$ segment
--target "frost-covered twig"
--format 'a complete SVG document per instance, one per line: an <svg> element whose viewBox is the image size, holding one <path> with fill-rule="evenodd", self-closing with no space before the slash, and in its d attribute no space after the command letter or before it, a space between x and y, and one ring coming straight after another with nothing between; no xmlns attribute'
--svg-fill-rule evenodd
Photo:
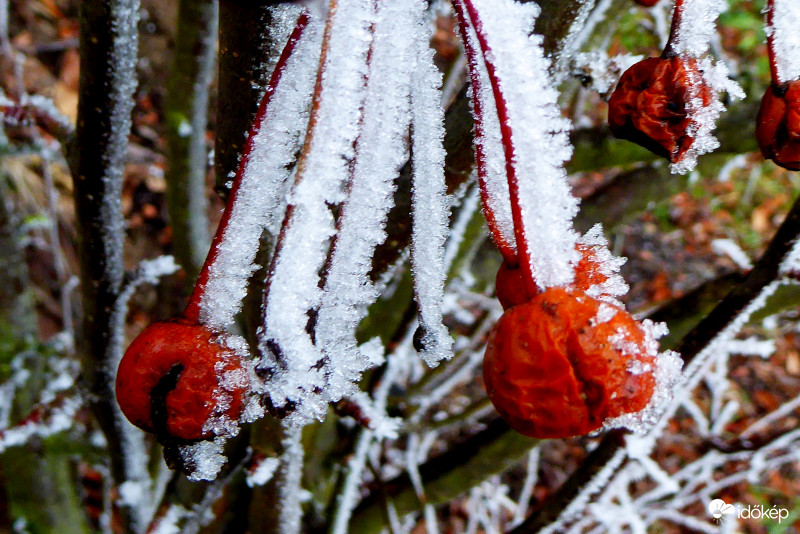
<svg viewBox="0 0 800 534"><path fill-rule="evenodd" d="M4 451L9 448L24 445L33 437L46 438L54 434L65 431L74 425L74 417L78 410L83 404L81 398L61 393L47 404L39 405L26 417L16 425L6 428L0 428L0 452Z"/></svg>
<svg viewBox="0 0 800 534"><path fill-rule="evenodd" d="M30 123L36 126L49 135L56 139L63 147L68 148L73 141L75 133L75 128L67 118L63 116L50 99L40 95L29 95L23 92L20 102L15 102L4 97L0 99L0 117L4 126L11 127L23 125Z"/></svg>
<svg viewBox="0 0 800 534"><path fill-rule="evenodd" d="M322 355L306 329L309 311L318 307L322 296L319 286L319 272L326 260L328 241L335 231L334 218L328 206L342 203L348 177L366 92L363 82L367 73L367 55L372 42L371 26L375 16L373 2L366 0L331 0L323 38L313 102L302 151L297 164L284 218L276 244L265 293L264 327L259 337L262 367L272 375L267 386L267 393L275 407L293 407L292 418L299 423L323 416L327 408L327 397L319 398L319 393L325 393L326 378L321 366ZM337 391L330 391L331 400L336 400Z"/></svg>
<svg viewBox="0 0 800 534"><path fill-rule="evenodd" d="M112 475L116 484L141 477L147 459L131 457L136 446L120 430L129 426L116 405L112 377L122 352L124 318L120 319L113 313L123 284L123 254L124 224L120 206L123 168L137 78L135 66L137 61L139 0L88 0L80 3L80 64L90 66L81 70L76 137L69 148L78 231L84 318L79 342L89 394L89 403L104 432L108 444ZM126 509L122 515L124 528L131 531L142 526L144 520L138 510Z"/></svg>
<svg viewBox="0 0 800 534"><path fill-rule="evenodd" d="M221 330L229 326L240 309L249 276L255 268L253 262L263 228L274 230L275 221L279 220L285 186L289 173L287 168L292 161L302 126L296 123L297 116L303 117L308 103L307 91L313 82L313 62L316 55L316 29L314 25L306 29L310 22L308 12L300 14L275 68L262 100L243 151L224 213L184 314L187 319ZM283 73L291 69L293 79L284 82Z"/></svg>
<svg viewBox="0 0 800 534"><path fill-rule="evenodd" d="M428 504L435 505L446 502L494 474L500 473L514 464L538 442L534 439L523 436L510 429L502 420L496 419L489 424L485 430L454 446L444 454L431 458L419 467L420 478ZM386 495L378 491L367 496L355 510L351 522L351 531L367 534L376 533L384 526L383 497L387 497L399 517L421 509L421 505L409 475L405 474L385 483Z"/></svg>
<svg viewBox="0 0 800 534"><path fill-rule="evenodd" d="M566 132L568 128L557 112L556 95L547 78L548 61L544 57L538 37L528 37L526 27L536 19L538 9L524 9L512 2L490 6L468 0L454 3L461 24L470 26L475 35L466 34L465 45L469 55L480 54L485 65L496 108L505 159L505 172L508 184L518 261L523 269L529 293L534 294L541 288L570 283L573 275L572 265L578 261L575 247L577 236L569 223L577 211L577 203L568 188L562 165L570 154ZM515 61L523 61L530 67L523 71L515 67ZM542 149L543 140L548 138L547 149ZM510 29L506 26L513 21L516 27Z"/></svg>

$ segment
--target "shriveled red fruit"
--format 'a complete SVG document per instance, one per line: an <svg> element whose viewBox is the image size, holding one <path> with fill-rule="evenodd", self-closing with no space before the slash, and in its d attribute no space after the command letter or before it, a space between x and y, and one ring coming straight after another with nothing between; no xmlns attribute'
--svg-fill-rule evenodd
<svg viewBox="0 0 800 534"><path fill-rule="evenodd" d="M526 285L523 270L518 264L513 265L506 261L503 261L497 273L495 286L496 296L505 310L529 301L540 292L531 294ZM575 269L575 278L571 287L585 292L595 285L600 285L608 280L608 276L602 272L601 265L591 247L584 244L579 244L575 247L581 254L581 259Z"/></svg>
<svg viewBox="0 0 800 534"><path fill-rule="evenodd" d="M703 81L695 59L676 56L667 58L661 57L649 58L635 64L623 73L609 101L608 121L612 133L618 138L630 140L675 163L681 160L695 139L686 133L692 121L687 109L690 99L700 98L704 106L709 105L713 95L712 91Z"/></svg>
<svg viewBox="0 0 800 534"><path fill-rule="evenodd" d="M764 94L757 117L756 138L761 151L764 157L787 169L796 171L800 170L800 80L796 80L781 86L771 85Z"/></svg>
<svg viewBox="0 0 800 534"><path fill-rule="evenodd" d="M585 434L599 428L605 419L643 410L652 397L655 386L655 358L644 349L645 335L639 324L625 311L592 298L581 291L549 288L528 302L507 310L491 332L484 360L483 375L488 395L500 415L519 433L538 438L560 438Z"/></svg>
<svg viewBox="0 0 800 534"><path fill-rule="evenodd" d="M213 438L213 432L203 428L212 417L225 416L236 422L243 410L243 399L247 385L240 358L232 351L216 343L219 336L201 325L180 321L156 322L149 326L132 342L121 361L117 372L116 387L117 400L125 416L136 426L159 435L188 440ZM229 373L237 374L236 385L223 385L219 382ZM221 404L220 397L225 397Z"/></svg>

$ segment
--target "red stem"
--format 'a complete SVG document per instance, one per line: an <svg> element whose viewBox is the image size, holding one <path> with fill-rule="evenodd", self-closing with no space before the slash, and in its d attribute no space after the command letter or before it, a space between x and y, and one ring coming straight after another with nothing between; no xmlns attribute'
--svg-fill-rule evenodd
<svg viewBox="0 0 800 534"><path fill-rule="evenodd" d="M209 253L199 274L187 306L182 315L186 319L194 323L200 323L200 302L203 296L209 277L211 268L216 261L220 244L228 224L234 206L237 201L240 186L244 172L249 161L255 138L261 127L273 94L282 77L289 59L309 22L309 14L305 10L299 17L287 43L284 48L272 74L261 101L243 150L222 218L212 241Z"/></svg>
<svg viewBox="0 0 800 534"><path fill-rule="evenodd" d="M528 246L522 219L522 214L519 202L519 187L514 164L514 153L513 134L509 120L506 101L500 87L494 64L488 57L491 51L485 36L479 15L470 0L454 0L453 5L461 25L471 25L475 31L492 88L500 124L501 135L506 163L506 172L508 181L517 252L517 257L525 275L526 286L530 294L536 294L539 290L532 273L530 250ZM464 38L466 50L472 48L470 40Z"/></svg>
<svg viewBox="0 0 800 534"><path fill-rule="evenodd" d="M506 262L515 266L518 262L516 251L513 245L507 242L498 224L494 213L489 202L489 194L486 179L488 172L485 150L483 144L475 143L475 156L477 169L479 188L485 218L493 241ZM469 76L473 95L472 104L476 139L486 138L483 120L483 106L479 96L482 90L480 75L477 69L478 57L469 40L467 25L462 21L458 25L461 36L470 65ZM456 7L458 13L461 7Z"/></svg>
<svg viewBox="0 0 800 534"><path fill-rule="evenodd" d="M673 12L669 37L661 56L662 58L666 59L677 56L677 54L674 49L675 39L677 38L678 30L682 22L684 8L683 6L684 0L676 0Z"/></svg>
<svg viewBox="0 0 800 534"><path fill-rule="evenodd" d="M766 24L768 29L767 38L768 52L772 81L773 85L777 87L783 83L779 76L778 71L777 60L774 48L775 42L774 11L774 0L768 0L767 3Z"/></svg>

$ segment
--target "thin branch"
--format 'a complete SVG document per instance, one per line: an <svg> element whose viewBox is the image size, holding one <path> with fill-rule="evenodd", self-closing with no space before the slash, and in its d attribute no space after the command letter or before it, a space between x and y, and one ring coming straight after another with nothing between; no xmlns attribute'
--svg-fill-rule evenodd
<svg viewBox="0 0 800 534"><path fill-rule="evenodd" d="M138 44L137 28L139 0L86 0L80 3L80 60L82 65L79 88L78 124L75 138L69 149L79 241L80 273L83 308L82 334L78 338L89 403L106 437L113 479L117 485L131 479L137 479L145 467L129 460L130 435L123 438L123 429L130 428L116 405L113 385L116 366L122 355L124 318L115 313L123 281L123 253L124 225L121 208L122 177L137 80L136 67ZM132 509L123 506L123 530L132 531L141 520Z"/></svg>
<svg viewBox="0 0 800 534"><path fill-rule="evenodd" d="M529 451L539 441L521 435L509 428L506 423L498 418L494 420L482 431L444 453L423 463L419 469L420 475L425 492L426 502L421 504L408 474L401 475L393 480L383 483L382 487L371 493L355 510L350 523L351 531L366 534L377 532L384 527L383 498L387 499L400 517L423 508L423 504L436 505L446 502L465 492L478 483L493 475L504 471L513 465Z"/></svg>

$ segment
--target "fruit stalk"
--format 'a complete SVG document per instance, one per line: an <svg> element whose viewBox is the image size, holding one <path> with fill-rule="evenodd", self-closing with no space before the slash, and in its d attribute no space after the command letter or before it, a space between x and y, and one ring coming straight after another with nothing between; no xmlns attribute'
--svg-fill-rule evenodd
<svg viewBox="0 0 800 534"><path fill-rule="evenodd" d="M530 253L522 220L522 215L519 203L519 189L514 162L514 153L513 132L509 120L507 106L505 98L500 87L494 64L490 59L491 49L488 44L478 12L470 0L457 0L453 4L460 25L472 27L475 31L480 50L490 81L500 123L500 129L506 164L506 171L509 189L517 253L517 259L523 270L527 290L532 294L538 293L538 287L533 276ZM470 39L465 38L464 43L468 53L477 57L477 52L474 48Z"/></svg>
<svg viewBox="0 0 800 534"><path fill-rule="evenodd" d="M243 175L248 163L253 146L255 135L260 129L275 90L280 81L290 57L310 20L308 12L304 11L299 17L287 43L283 50L270 79L246 141L226 205L226 207L214 237L207 257L199 274L187 306L182 315L186 320L200 324L200 304L213 266L216 261L219 248L225 234L233 208L238 199L238 194Z"/></svg>

